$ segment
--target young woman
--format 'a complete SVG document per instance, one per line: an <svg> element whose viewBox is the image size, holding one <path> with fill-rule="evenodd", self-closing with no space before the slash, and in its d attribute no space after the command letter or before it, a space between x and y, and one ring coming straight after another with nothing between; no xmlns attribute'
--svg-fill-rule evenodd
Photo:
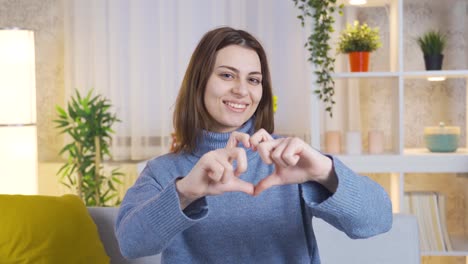
<svg viewBox="0 0 468 264"><path fill-rule="evenodd" d="M224 27L207 32L201 40L192 56L177 99L174 115L174 125L178 144L173 152L156 158L150 161L133 187L128 190L122 203L116 223L116 232L122 254L129 259L162 253L163 263L321 263L311 222L313 217L320 217L353 238L365 238L388 231L392 224L391 202L383 189L377 184L366 177L357 175L334 157L323 155L298 138L282 138L271 134L274 130L271 81L266 55L260 43L251 35L245 31Z"/></svg>

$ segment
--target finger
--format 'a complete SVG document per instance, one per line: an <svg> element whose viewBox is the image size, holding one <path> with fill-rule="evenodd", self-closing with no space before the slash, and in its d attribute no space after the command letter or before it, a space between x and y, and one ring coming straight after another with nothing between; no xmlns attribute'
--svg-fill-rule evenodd
<svg viewBox="0 0 468 264"><path fill-rule="evenodd" d="M234 173L235 176L238 176L243 173L247 170L247 158L245 150L241 148L232 148L230 149L226 149L227 160L232 161L232 160L236 160L237 161L237 165L235 170Z"/></svg>
<svg viewBox="0 0 468 264"><path fill-rule="evenodd" d="M255 196L257 196L262 192L267 189L272 187L273 186L281 185L281 179L273 174L270 175L263 179L255 186L254 195Z"/></svg>
<svg viewBox="0 0 468 264"><path fill-rule="evenodd" d="M253 184L242 180L239 178L232 178L232 180L227 184L223 186L226 186L226 191L232 192L234 191L238 191L243 192L250 195L253 195L254 193L255 188Z"/></svg>
<svg viewBox="0 0 468 264"><path fill-rule="evenodd" d="M233 132L232 132L226 146L226 148L236 148L239 142L241 142L244 146L244 147L248 148L250 147L250 143L249 140L250 136L248 134L240 132L235 131Z"/></svg>
<svg viewBox="0 0 468 264"><path fill-rule="evenodd" d="M290 139L289 138L285 138L279 143L271 153L270 156L273 161L275 164L276 165L283 167L283 168L288 167L288 165L283 159L283 153L290 141Z"/></svg>
<svg viewBox="0 0 468 264"><path fill-rule="evenodd" d="M207 174L209 178L216 182L218 182L222 179L224 172L224 166L218 162L215 162L215 164L210 164L207 170L208 172Z"/></svg>
<svg viewBox="0 0 468 264"><path fill-rule="evenodd" d="M273 140L273 138L265 129L261 129L256 132L250 137L250 142L252 146L253 149L255 150L260 143L268 141Z"/></svg>
<svg viewBox="0 0 468 264"><path fill-rule="evenodd" d="M257 151L259 154L262 160L267 164L272 164L273 162L273 160L271 158L271 154L272 152L276 147L279 144L283 141L282 137L281 139L272 140L272 141L263 142L257 146Z"/></svg>
<svg viewBox="0 0 468 264"><path fill-rule="evenodd" d="M235 175L233 173L234 169L232 165L226 158L219 157L215 159L220 165L224 167L223 173L219 181L224 184L225 183L232 177Z"/></svg>
<svg viewBox="0 0 468 264"><path fill-rule="evenodd" d="M295 166L299 160L300 159L300 155L304 149L305 144L301 139L297 138L291 138L288 145L286 147L283 152L282 159L287 165L291 166Z"/></svg>

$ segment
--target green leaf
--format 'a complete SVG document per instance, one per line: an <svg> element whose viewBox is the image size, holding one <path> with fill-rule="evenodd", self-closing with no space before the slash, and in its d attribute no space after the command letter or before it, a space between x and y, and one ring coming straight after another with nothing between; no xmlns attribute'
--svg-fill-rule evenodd
<svg viewBox="0 0 468 264"><path fill-rule="evenodd" d="M104 202L107 202L112 199L118 196L116 195L118 194L114 194L110 196L105 199L104 198Z"/></svg>
<svg viewBox="0 0 468 264"><path fill-rule="evenodd" d="M113 177L112 180L113 181L117 183L118 184L123 184L123 182L117 178L115 177Z"/></svg>
<svg viewBox="0 0 468 264"><path fill-rule="evenodd" d="M56 111L58 112L59 116L63 118L67 118L68 115L67 114L64 109L59 106L56 106Z"/></svg>

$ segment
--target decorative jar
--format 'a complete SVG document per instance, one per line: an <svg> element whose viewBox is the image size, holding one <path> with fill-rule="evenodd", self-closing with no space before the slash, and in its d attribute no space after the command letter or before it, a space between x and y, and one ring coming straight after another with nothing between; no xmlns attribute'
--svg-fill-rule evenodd
<svg viewBox="0 0 468 264"><path fill-rule="evenodd" d="M458 147L459 138L460 134L460 127L454 126L446 126L442 121L439 126L433 127L424 127L424 137L427 148L432 152L455 152Z"/></svg>

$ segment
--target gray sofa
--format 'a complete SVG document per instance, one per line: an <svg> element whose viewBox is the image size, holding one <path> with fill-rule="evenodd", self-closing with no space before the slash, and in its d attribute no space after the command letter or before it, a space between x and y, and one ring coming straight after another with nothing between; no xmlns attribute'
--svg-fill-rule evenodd
<svg viewBox="0 0 468 264"><path fill-rule="evenodd" d="M313 219L314 229L318 240L321 259L323 264L357 263L362 264L416 264L420 263L419 245L418 238L418 225L415 217L410 215L394 214L393 227L389 232L378 236L367 239L352 240L343 233L337 230L325 222L319 219ZM159 264L161 259L159 255L132 260L126 260L120 253L114 231L114 223L118 209L116 208L95 208L87 208L90 214L97 225L101 239L108 254L111 258L111 264Z"/></svg>

